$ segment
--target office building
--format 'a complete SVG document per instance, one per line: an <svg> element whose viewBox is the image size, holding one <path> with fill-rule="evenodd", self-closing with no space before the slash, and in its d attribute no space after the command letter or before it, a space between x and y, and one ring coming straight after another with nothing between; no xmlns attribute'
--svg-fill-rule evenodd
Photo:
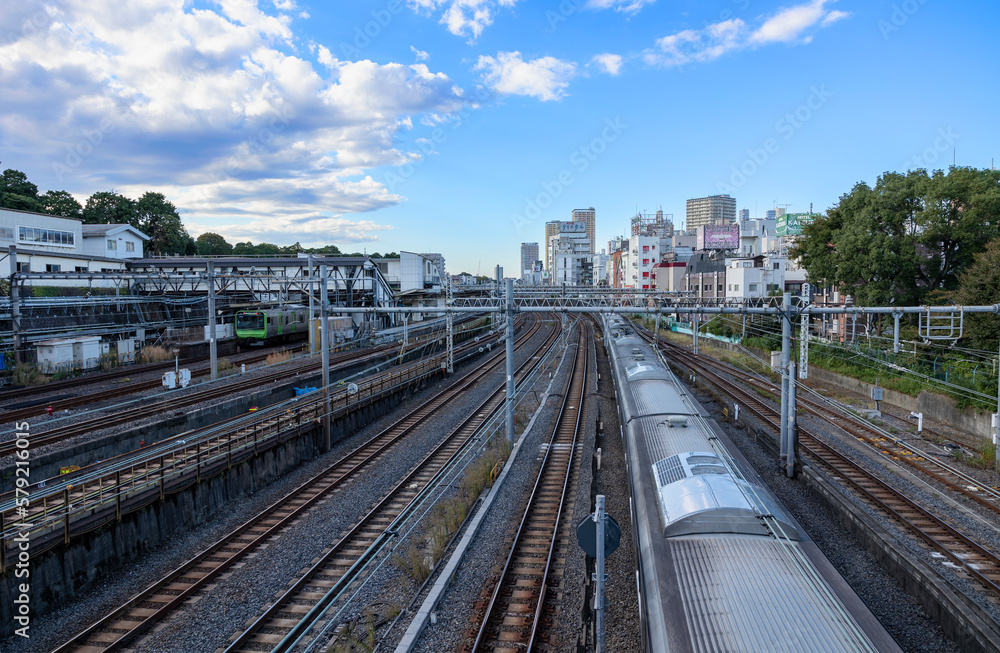
<svg viewBox="0 0 1000 653"><path fill-rule="evenodd" d="M586 209L574 209L572 212L572 222L582 222L586 224L586 235L592 247L596 248L596 212L593 206Z"/></svg>
<svg viewBox="0 0 1000 653"><path fill-rule="evenodd" d="M686 205L686 229L690 231L702 226L735 224L736 220L736 199L728 195L716 195L702 198L688 199Z"/></svg>
<svg viewBox="0 0 1000 653"><path fill-rule="evenodd" d="M747 222L750 218L750 214L749 209L744 208L740 210L739 215L740 222Z"/></svg>
<svg viewBox="0 0 1000 653"><path fill-rule="evenodd" d="M557 236L559 233L559 226L562 221L550 221L545 223L545 235L544 239L545 251L545 257L544 259L547 271L552 271L551 264L550 240L552 236Z"/></svg>
<svg viewBox="0 0 1000 653"><path fill-rule="evenodd" d="M526 273L532 272L534 264L539 258L539 244L537 243L522 243L520 252L521 258L520 275L523 280Z"/></svg>

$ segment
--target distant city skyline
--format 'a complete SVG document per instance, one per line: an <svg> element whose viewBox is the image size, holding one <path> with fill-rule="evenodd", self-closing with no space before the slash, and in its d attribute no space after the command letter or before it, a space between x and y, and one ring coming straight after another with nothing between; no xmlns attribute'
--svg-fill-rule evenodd
<svg viewBox="0 0 1000 653"><path fill-rule="evenodd" d="M592 247L628 231L630 216L664 209L680 228L688 199L728 193L755 218L777 209L824 212L859 182L873 184L882 172L961 165L988 168L1000 152L1000 139L989 109L998 105L1000 63L990 49L1000 6L983 0L954 3L841 0L724 0L720 3L590 0L552 5L522 0L320 3L296 1L193 4L154 0L109 11L101 4L62 0L40 13L35 3L8 3L0 55L0 80L7 91L0 109L1 167L21 170L42 190L67 190L80 200L110 188L135 198L147 191L161 192L176 205L191 235L213 231L234 242L339 246L343 250L441 252L451 271L488 274L496 264L517 272L520 242L540 242L548 221L569 220L572 210L592 206L599 216ZM962 102L952 93L913 92L939 88L961 89Z"/></svg>

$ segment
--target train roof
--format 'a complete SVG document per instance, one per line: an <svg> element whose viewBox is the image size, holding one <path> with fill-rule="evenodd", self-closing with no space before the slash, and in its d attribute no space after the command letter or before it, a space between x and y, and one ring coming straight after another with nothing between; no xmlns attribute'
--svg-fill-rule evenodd
<svg viewBox="0 0 1000 653"><path fill-rule="evenodd" d="M654 629L671 624L670 653L748 651L831 653L849 651L875 651L873 645L855 624L845 622L843 608L829 591L817 586L814 579L804 568L805 562L796 546L774 539L743 535L671 538L665 541L665 554L657 563L676 571L671 577L678 600L663 602L665 623L651 625Z"/></svg>

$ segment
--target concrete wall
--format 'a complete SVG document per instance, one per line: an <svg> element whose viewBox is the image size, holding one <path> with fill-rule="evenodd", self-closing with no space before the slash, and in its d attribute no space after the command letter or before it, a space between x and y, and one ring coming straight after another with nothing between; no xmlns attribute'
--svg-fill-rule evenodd
<svg viewBox="0 0 1000 653"><path fill-rule="evenodd" d="M990 413L972 408L958 408L954 399L924 390L916 397L883 387L883 401L908 411L922 412L925 417L946 423L950 426L984 438L991 438ZM868 396L873 384L815 367L809 366L809 378Z"/></svg>

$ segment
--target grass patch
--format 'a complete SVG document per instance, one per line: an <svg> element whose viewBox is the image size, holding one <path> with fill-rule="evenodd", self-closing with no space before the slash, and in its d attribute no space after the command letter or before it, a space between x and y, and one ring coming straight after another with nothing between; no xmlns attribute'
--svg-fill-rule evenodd
<svg viewBox="0 0 1000 653"><path fill-rule="evenodd" d="M41 385L48 382L49 378L40 372L36 366L24 363L19 363L14 368L11 378L11 383L15 385L24 386L30 386Z"/></svg>
<svg viewBox="0 0 1000 653"><path fill-rule="evenodd" d="M456 496L438 503L426 519L424 536L404 551L393 556L393 563L419 585L426 580L444 554L449 544L483 490L492 485L503 462L508 459L512 448L503 438L481 454L467 469L461 482Z"/></svg>
<svg viewBox="0 0 1000 653"><path fill-rule="evenodd" d="M233 375L239 373L239 368L227 358L223 358L218 360L217 364L218 368L218 376L223 377Z"/></svg>
<svg viewBox="0 0 1000 653"><path fill-rule="evenodd" d="M172 351L160 346L155 345L151 345L142 348L137 354L136 359L138 363L152 363L170 360L174 358Z"/></svg>
<svg viewBox="0 0 1000 653"><path fill-rule="evenodd" d="M273 352L266 357L265 362L266 365L273 365L286 362L292 358L291 352L282 349L281 351Z"/></svg>

